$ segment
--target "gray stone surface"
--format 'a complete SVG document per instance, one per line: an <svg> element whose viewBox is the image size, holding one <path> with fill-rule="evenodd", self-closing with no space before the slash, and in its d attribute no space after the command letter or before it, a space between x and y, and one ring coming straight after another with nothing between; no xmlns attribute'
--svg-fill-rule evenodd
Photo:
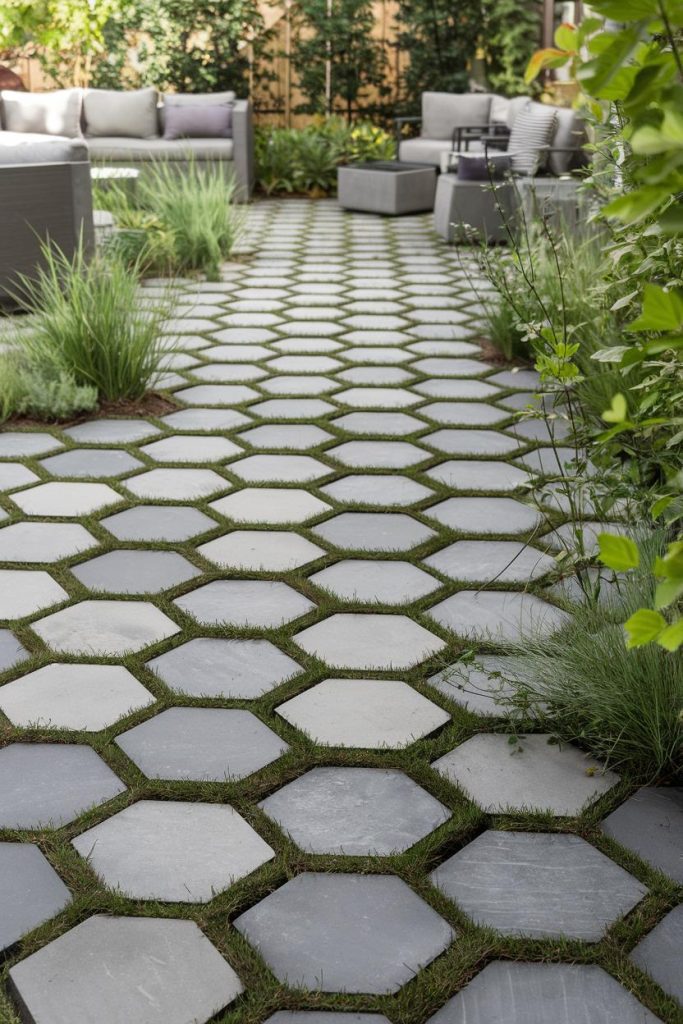
<svg viewBox="0 0 683 1024"><path fill-rule="evenodd" d="M239 779L249 775L275 760L289 749L287 744L250 712L236 709L175 707L166 710L118 736L116 742L147 777L171 780L212 781L222 782L228 779Z"/></svg>
<svg viewBox="0 0 683 1024"><path fill-rule="evenodd" d="M174 429L188 430L209 432L214 431L228 430L245 425L250 422L249 417L237 411L228 409L206 409L198 408L184 409L160 418L167 427Z"/></svg>
<svg viewBox="0 0 683 1024"><path fill-rule="evenodd" d="M476 714L503 716L507 713L506 700L514 691L513 682L519 678L520 659L513 656L476 655L475 660L457 662L433 675L427 681L445 696Z"/></svg>
<svg viewBox="0 0 683 1024"><path fill-rule="evenodd" d="M543 635L557 631L569 622L569 615L532 594L500 591L470 591L462 590L432 607L427 614L444 628L467 638L500 642L516 642L532 636Z"/></svg>
<svg viewBox="0 0 683 1024"><path fill-rule="evenodd" d="M354 434L368 434L394 436L402 437L424 427L424 423L415 417L405 413L395 412L360 412L356 413L347 413L333 420L332 424L341 430Z"/></svg>
<svg viewBox="0 0 683 1024"><path fill-rule="evenodd" d="M228 640L216 638L196 638L150 661L148 665L171 690L193 696L255 699L301 672L300 665L267 640Z"/></svg>
<svg viewBox="0 0 683 1024"><path fill-rule="evenodd" d="M431 529L405 513L380 513L344 512L312 528L313 533L334 547L351 550L364 551L407 551L432 538L435 534Z"/></svg>
<svg viewBox="0 0 683 1024"><path fill-rule="evenodd" d="M343 405L359 409L395 409L408 408L418 404L421 400L420 396L408 390L394 387L365 386L367 387L353 387L337 393L336 400Z"/></svg>
<svg viewBox="0 0 683 1024"><path fill-rule="evenodd" d="M306 482L314 480L330 473L331 469L312 457L304 455L252 455L232 463L229 470L239 478L251 483L276 481L291 482Z"/></svg>
<svg viewBox="0 0 683 1024"><path fill-rule="evenodd" d="M26 456L37 456L64 447L63 443L48 433L28 431L3 431L0 437L0 458L10 458Z"/></svg>
<svg viewBox="0 0 683 1024"><path fill-rule="evenodd" d="M571 938L597 943L610 926L629 912L648 892L643 885L580 837L566 834L515 832L489 830L476 838L432 872L431 879L436 886L478 925L489 927L505 935L541 938Z"/></svg>
<svg viewBox="0 0 683 1024"><path fill-rule="evenodd" d="M223 623L255 628L275 628L302 616L315 608L315 604L284 583L277 581L255 580L218 580L207 584L177 599L174 603L183 611L203 624L216 625Z"/></svg>
<svg viewBox="0 0 683 1024"><path fill-rule="evenodd" d="M6 629L0 628L0 672L3 672L24 660L29 654L10 630Z"/></svg>
<svg viewBox="0 0 683 1024"><path fill-rule="evenodd" d="M205 437L178 434L158 440L140 448L141 452L154 461L165 463L190 463L194 464L209 463L218 463L242 453L242 447L223 437Z"/></svg>
<svg viewBox="0 0 683 1024"><path fill-rule="evenodd" d="M401 748L434 731L449 720L449 714L401 681L380 679L327 679L277 707L277 712L291 724L310 735L317 743L334 746L362 748Z"/></svg>
<svg viewBox="0 0 683 1024"><path fill-rule="evenodd" d="M468 426L491 426L499 424L508 418L509 414L491 405L479 402L462 402L442 401L424 405L420 410L420 414L438 423Z"/></svg>
<svg viewBox="0 0 683 1024"><path fill-rule="evenodd" d="M494 961L486 967L439 1011L429 1019L428 1024L658 1024L659 1020L614 979L599 967L591 965L514 963Z"/></svg>
<svg viewBox="0 0 683 1024"><path fill-rule="evenodd" d="M40 479L36 474L26 467L19 463L0 462L0 491L8 492L19 487L24 487L36 482Z"/></svg>
<svg viewBox="0 0 683 1024"><path fill-rule="evenodd" d="M384 1015L374 1014L325 1011L278 1011L264 1022L264 1024L389 1024L388 1020Z"/></svg>
<svg viewBox="0 0 683 1024"><path fill-rule="evenodd" d="M140 601L94 601L86 600L63 609L33 623L32 629L50 648L59 652L100 656L114 656L133 651L137 651L178 633L180 628L152 604Z"/></svg>
<svg viewBox="0 0 683 1024"><path fill-rule="evenodd" d="M406 616L365 613L340 613L322 620L296 634L293 639L303 650L329 665L338 668L386 670L406 669L425 660L446 646L442 640Z"/></svg>
<svg viewBox="0 0 683 1024"><path fill-rule="evenodd" d="M456 429L442 429L421 438L423 443L442 452L461 455L503 455L513 452L519 448L518 442L502 433L492 430Z"/></svg>
<svg viewBox="0 0 683 1024"><path fill-rule="evenodd" d="M317 586L346 601L361 601L367 604L378 603L396 605L414 601L439 588L440 582L409 562L359 559L345 559L310 576L309 580Z"/></svg>
<svg viewBox="0 0 683 1024"><path fill-rule="evenodd" d="M501 497L452 497L433 505L425 511L425 515L458 532L482 534L516 534L530 531L542 522L542 515L532 507L514 499Z"/></svg>
<svg viewBox="0 0 683 1024"><path fill-rule="evenodd" d="M351 468L375 468L398 469L415 465L430 458L430 453L410 443L401 441L349 441L328 450L325 455Z"/></svg>
<svg viewBox="0 0 683 1024"><path fill-rule="evenodd" d="M260 807L304 850L311 853L356 856L385 856L404 851L449 819L451 812L401 771L383 769L344 767L317 767L287 785L260 803Z"/></svg>
<svg viewBox="0 0 683 1024"><path fill-rule="evenodd" d="M34 523L18 522L0 529L0 561L7 563L54 563L66 557L83 552L97 544L95 539L81 524L59 523Z"/></svg>
<svg viewBox="0 0 683 1024"><path fill-rule="evenodd" d="M156 500L195 500L231 489L231 485L228 481L213 470L201 469L178 468L176 469L155 469L138 475L126 481L126 488L137 497Z"/></svg>
<svg viewBox="0 0 683 1024"><path fill-rule="evenodd" d="M495 493L512 491L528 482L530 478L528 473L508 463L493 461L480 461L472 459L463 461L451 460L440 464L432 469L426 471L426 475L436 481L456 490L467 491L481 491Z"/></svg>
<svg viewBox="0 0 683 1024"><path fill-rule="evenodd" d="M121 549L103 554L80 564L71 570L74 576L91 591L112 593L131 594L156 593L176 586L201 575L201 571L177 553L168 551L148 551L136 549Z"/></svg>
<svg viewBox="0 0 683 1024"><path fill-rule="evenodd" d="M167 506L143 505L124 510L101 520L101 524L117 539L125 541L145 541L182 542L216 527L216 522L198 509L188 506Z"/></svg>
<svg viewBox="0 0 683 1024"><path fill-rule="evenodd" d="M316 419L330 412L334 411L335 407L325 400L319 399L307 399L269 399L250 406L249 412L262 418L287 420L292 419Z"/></svg>
<svg viewBox="0 0 683 1024"><path fill-rule="evenodd" d="M236 530L198 547L198 552L209 561L223 568L229 568L243 571L270 572L285 572L315 560L325 554L324 550L296 533L280 530Z"/></svg>
<svg viewBox="0 0 683 1024"><path fill-rule="evenodd" d="M440 955L455 937L450 927L400 879L395 876L303 873L291 880L235 920L235 926L259 952L278 979L290 985L328 992L361 992L382 994L397 991L412 978L417 971ZM291 927L292 919L300 922L296 930Z"/></svg>
<svg viewBox="0 0 683 1024"><path fill-rule="evenodd" d="M27 516L76 517L83 516L96 512L105 507L122 501L121 495L106 484L71 483L51 482L14 494L12 500Z"/></svg>
<svg viewBox="0 0 683 1024"><path fill-rule="evenodd" d="M46 471L55 476L77 478L108 478L120 476L142 467L142 462L123 449L72 449L70 450L41 460L40 463Z"/></svg>
<svg viewBox="0 0 683 1024"><path fill-rule="evenodd" d="M642 970L651 976L667 994L683 1005L683 973L681 969L681 951L683 947L683 904L680 904L668 913L652 931L642 939L630 953L630 959Z"/></svg>
<svg viewBox="0 0 683 1024"><path fill-rule="evenodd" d="M104 803L125 790L123 783L90 747L82 745L13 743L0 750L0 792L4 795L0 807L0 828L17 829L36 829L40 827L58 827L74 819L90 807Z"/></svg>
<svg viewBox="0 0 683 1024"><path fill-rule="evenodd" d="M541 734L523 735L516 744L510 744L507 734L478 733L433 763L434 769L465 792L467 796L488 813L505 813L509 810L540 810L559 816L573 816L617 784L619 777L573 746L554 743L549 735Z"/></svg>
<svg viewBox="0 0 683 1024"><path fill-rule="evenodd" d="M69 595L46 571L39 570L0 569L0 620L15 620L30 616L44 609L67 600Z"/></svg>
<svg viewBox="0 0 683 1024"><path fill-rule="evenodd" d="M320 488L323 493L342 504L354 504L391 507L392 506L407 507L430 496L433 492L423 485L407 477L389 475L351 474Z"/></svg>
<svg viewBox="0 0 683 1024"><path fill-rule="evenodd" d="M557 566L555 559L531 546L509 541L460 540L425 558L424 564L452 579L468 582L521 582L537 579L555 570Z"/></svg>
<svg viewBox="0 0 683 1024"><path fill-rule="evenodd" d="M159 428L143 419L111 419L101 418L64 429L63 433L74 441L89 444L131 444L159 434Z"/></svg>
<svg viewBox="0 0 683 1024"><path fill-rule="evenodd" d="M683 883L683 790L679 787L643 787L606 817L601 827L606 834L639 856L650 865L679 883Z"/></svg>
<svg viewBox="0 0 683 1024"><path fill-rule="evenodd" d="M91 1021L108 1024L205 1024L242 992L242 985L238 977L193 921L172 919L93 916L11 968L10 984L25 1008L29 1024L61 1024Z"/></svg>
<svg viewBox="0 0 683 1024"><path fill-rule="evenodd" d="M303 522L330 510L330 506L305 490L296 488L266 487L251 488L245 487L212 503L210 507L216 512L228 519L237 522L268 524L279 524Z"/></svg>
<svg viewBox="0 0 683 1024"><path fill-rule="evenodd" d="M243 432L239 435L239 439L256 448L278 450L282 449L303 450L313 448L331 439L332 435L317 426L301 424L278 424L258 426Z"/></svg>
<svg viewBox="0 0 683 1024"><path fill-rule="evenodd" d="M2 909L0 916L0 954L6 950L26 934L63 910L71 901L71 894L37 846L29 843L9 842L0 842L0 905Z"/></svg>

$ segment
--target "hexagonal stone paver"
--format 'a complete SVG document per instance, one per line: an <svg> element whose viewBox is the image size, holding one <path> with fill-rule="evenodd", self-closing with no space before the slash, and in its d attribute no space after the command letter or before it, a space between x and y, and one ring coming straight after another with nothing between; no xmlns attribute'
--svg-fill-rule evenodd
<svg viewBox="0 0 683 1024"><path fill-rule="evenodd" d="M462 590L430 608L427 614L444 628L465 637L498 642L516 642L532 636L546 635L560 629L569 623L570 617L564 612L532 594L500 591L472 591Z"/></svg>
<svg viewBox="0 0 683 1024"><path fill-rule="evenodd" d="M447 722L450 716L445 711L401 681L370 679L327 679L279 706L276 711L289 723L307 733L318 743L324 745L360 748L401 748L430 733Z"/></svg>
<svg viewBox="0 0 683 1024"><path fill-rule="evenodd" d="M530 964L496 961L487 966L439 1011L426 1024L551 1024L579 1024L662 1024L659 1020L614 979L598 966L539 963Z"/></svg>
<svg viewBox="0 0 683 1024"><path fill-rule="evenodd" d="M268 378L260 383L261 390L272 395L301 396L325 394L337 390L340 386L339 382L331 378L312 375L280 375Z"/></svg>
<svg viewBox="0 0 683 1024"><path fill-rule="evenodd" d="M402 384L415 378L412 373L401 367L390 365L367 365L365 366L355 366L336 375L338 380L343 381L348 384L367 385L383 385ZM371 362L373 350L368 350L367 354Z"/></svg>
<svg viewBox="0 0 683 1024"><path fill-rule="evenodd" d="M0 437L0 458L8 458L41 455L53 450L64 447L64 443L47 433L24 431L3 431Z"/></svg>
<svg viewBox="0 0 683 1024"><path fill-rule="evenodd" d="M516 440L494 430L442 429L421 438L421 441L429 446L450 454L471 455L504 455L520 449Z"/></svg>
<svg viewBox="0 0 683 1024"><path fill-rule="evenodd" d="M153 778L172 780L213 781L222 782L228 779L239 779L249 775L275 760L290 748L285 742L249 711L215 708L176 708L168 709L117 737L117 743L146 776Z"/></svg>
<svg viewBox="0 0 683 1024"><path fill-rule="evenodd" d="M526 735L512 746L507 735L479 733L433 763L434 770L464 790L468 797L488 813L505 813L511 808L517 811L537 809L559 816L573 816L617 784L619 777L573 746L553 743L550 736L543 734Z"/></svg>
<svg viewBox="0 0 683 1024"><path fill-rule="evenodd" d="M113 656L140 650L180 632L179 627L151 603L140 601L126 601L86 600L52 614L32 624L32 628L50 648L59 652L103 656Z"/></svg>
<svg viewBox="0 0 683 1024"><path fill-rule="evenodd" d="M302 522L330 510L330 506L305 490L293 488L251 488L247 487L210 503L210 507L223 516L236 522L271 524L281 524Z"/></svg>
<svg viewBox="0 0 683 1024"><path fill-rule="evenodd" d="M401 771L382 769L347 767L317 767L287 785L260 803L260 807L304 850L311 853L356 856L385 856L404 851L449 819L451 812Z"/></svg>
<svg viewBox="0 0 683 1024"><path fill-rule="evenodd" d="M258 951L279 980L289 985L330 992L362 992L379 994L397 991L448 947L455 937L451 928L399 878L393 876L315 873L304 873L291 880L235 920L234 925ZM292 920L298 920L301 925L292 931Z"/></svg>
<svg viewBox="0 0 683 1024"><path fill-rule="evenodd" d="M331 469L312 457L303 455L252 455L231 464L230 471L240 478L248 482L267 482L271 481L300 482L310 481L330 473Z"/></svg>
<svg viewBox="0 0 683 1024"><path fill-rule="evenodd" d="M249 412L262 418L286 420L291 419L316 419L336 409L333 405L322 399L292 398L288 399L269 399L253 405L249 407Z"/></svg>
<svg viewBox="0 0 683 1024"><path fill-rule="evenodd" d="M133 594L154 593L165 590L201 575L201 571L175 552L122 549L103 554L80 564L71 570L74 576L88 589L98 592Z"/></svg>
<svg viewBox="0 0 683 1024"><path fill-rule="evenodd" d="M304 450L318 446L332 437L328 432L314 425L296 424L279 424L258 426L243 432L238 437L254 447L277 450L281 449Z"/></svg>
<svg viewBox="0 0 683 1024"><path fill-rule="evenodd" d="M75 441L90 444L115 444L119 443L130 444L161 433L159 428L143 419L97 419L62 430L64 434Z"/></svg>
<svg viewBox="0 0 683 1024"><path fill-rule="evenodd" d="M222 406L231 407L258 397L258 392L248 385L212 384L205 384L186 388L181 391L176 392L176 397L188 405L199 406ZM249 352L246 357L250 359L254 357L254 352Z"/></svg>
<svg viewBox="0 0 683 1024"><path fill-rule="evenodd" d="M639 942L629 955L629 959L654 979L661 988L683 1005L683 975L681 971L681 950L683 946L683 903L670 911L654 929Z"/></svg>
<svg viewBox="0 0 683 1024"><path fill-rule="evenodd" d="M174 604L201 623L208 625L217 625L225 623L254 628L276 628L307 613L315 608L315 604L284 583L277 581L255 580L218 580L207 584L177 599Z"/></svg>
<svg viewBox="0 0 683 1024"><path fill-rule="evenodd" d="M503 716L507 713L506 699L514 693L514 682L523 677L520 671L522 659L514 656L477 655L473 662L458 662L442 670L426 681L447 697L476 714Z"/></svg>
<svg viewBox="0 0 683 1024"><path fill-rule="evenodd" d="M394 387L367 386L348 388L335 395L335 399L342 404L353 408L366 409L399 409L416 405L422 400L419 395L405 389Z"/></svg>
<svg viewBox="0 0 683 1024"><path fill-rule="evenodd" d="M397 412L359 412L355 413L347 413L334 419L331 424L346 432L356 434L372 434L402 437L425 426L423 422L408 414Z"/></svg>
<svg viewBox="0 0 683 1024"><path fill-rule="evenodd" d="M37 846L29 843L0 842L0 904L2 908L0 919L0 953L6 950L26 934L63 910L72 900L71 894Z"/></svg>
<svg viewBox="0 0 683 1024"><path fill-rule="evenodd" d="M440 464L426 471L426 475L436 481L455 490L471 491L505 492L512 491L530 481L530 475L519 468L504 462L469 460L451 460Z"/></svg>
<svg viewBox="0 0 683 1024"><path fill-rule="evenodd" d="M213 470L177 468L179 469L156 469L145 472L127 480L125 485L128 491L142 498L164 500L194 500L231 489L232 485L228 481Z"/></svg>
<svg viewBox="0 0 683 1024"><path fill-rule="evenodd" d="M82 745L13 743L0 750L0 792L4 793L0 807L0 827L12 829L34 829L48 827L58 827L74 819L90 807L106 802L127 789L121 781L90 747Z"/></svg>
<svg viewBox="0 0 683 1024"><path fill-rule="evenodd" d="M143 541L182 542L216 527L216 522L198 509L188 506L164 506L144 505L131 508L102 519L100 524L119 540Z"/></svg>
<svg viewBox="0 0 683 1024"><path fill-rule="evenodd" d="M107 886L133 898L188 903L205 903L237 880L252 872L275 856L274 852L233 808L227 805L193 802L140 800L73 839L72 844Z"/></svg>
<svg viewBox="0 0 683 1024"><path fill-rule="evenodd" d="M604 833L618 842L650 864L679 883L683 882L683 787L645 787L640 789L608 816L602 823Z"/></svg>
<svg viewBox="0 0 683 1024"><path fill-rule="evenodd" d="M38 570L25 570L4 569L0 571L0 620L10 620L23 618L55 604L68 600L69 595L47 572Z"/></svg>
<svg viewBox="0 0 683 1024"><path fill-rule="evenodd" d="M509 418L509 415L493 406L479 402L455 402L444 401L427 404L420 409L420 414L438 423L473 426L492 426L500 423Z"/></svg>
<svg viewBox="0 0 683 1024"><path fill-rule="evenodd" d="M106 484L51 482L14 494L12 499L27 516L73 517L86 516L114 503L120 503L123 499L119 494Z"/></svg>
<svg viewBox="0 0 683 1024"><path fill-rule="evenodd" d="M295 642L309 654L331 666L339 668L388 670L408 668L426 659L444 647L446 643L405 615L383 615L364 613L334 614L294 635Z"/></svg>
<svg viewBox="0 0 683 1024"><path fill-rule="evenodd" d="M286 531L264 530L237 530L198 547L199 553L218 566L242 570L284 572L315 560L325 554L324 550L297 534Z"/></svg>
<svg viewBox="0 0 683 1024"><path fill-rule="evenodd" d="M10 974L10 985L18 995L31 1023L96 1020L102 1024L118 1024L123 1021L149 1024L205 1024L242 992L240 979L193 921L172 919L93 916L12 967Z"/></svg>
<svg viewBox="0 0 683 1024"><path fill-rule="evenodd" d="M322 492L340 503L406 507L428 497L432 492L425 486L407 477L388 475L358 474L344 477L320 488Z"/></svg>
<svg viewBox="0 0 683 1024"><path fill-rule="evenodd" d="M556 569L557 565L555 559L531 546L511 541L496 541L462 540L454 543L425 558L423 563L452 579L470 582L524 582L538 578Z"/></svg>
<svg viewBox="0 0 683 1024"><path fill-rule="evenodd" d="M199 407L195 408L184 409L161 418L162 422L172 429L188 430L209 432L214 431L230 430L246 424L250 422L249 417L239 412L229 409L203 409Z"/></svg>
<svg viewBox="0 0 683 1024"><path fill-rule="evenodd" d="M22 727L33 725L45 727L96 731L106 727L129 713L154 703L155 698L123 666L71 664L50 664L9 683L0 689L0 708L13 724Z"/></svg>
<svg viewBox="0 0 683 1024"><path fill-rule="evenodd" d="M416 600L439 588L440 582L409 562L351 559L345 559L310 576L310 582L344 600L396 605Z"/></svg>
<svg viewBox="0 0 683 1024"><path fill-rule="evenodd" d="M35 473L20 463L0 463L0 491L6 492L19 487L25 487L30 484L37 482L39 478Z"/></svg>
<svg viewBox="0 0 683 1024"><path fill-rule="evenodd" d="M0 672L3 672L17 664L28 657L28 653L9 629L0 629Z"/></svg>
<svg viewBox="0 0 683 1024"><path fill-rule="evenodd" d="M141 461L122 449L74 449L40 460L40 464L52 475L64 477L110 478L129 473L142 466Z"/></svg>
<svg viewBox="0 0 683 1024"><path fill-rule="evenodd" d="M357 468L402 468L411 466L430 458L430 454L422 449L408 442L396 441L349 441L327 450L326 454L330 457L346 466Z"/></svg>
<svg viewBox="0 0 683 1024"><path fill-rule="evenodd" d="M172 691L197 696L255 699L301 672L301 666L267 640L228 640L216 638L196 638L148 662L148 668L155 672Z"/></svg>
<svg viewBox="0 0 683 1024"><path fill-rule="evenodd" d="M433 883L479 925L492 928L506 935L540 938L573 938L597 943L611 925L629 912L647 893L647 889L629 874L581 838L571 835L497 831L489 830L475 839L438 867L430 876Z"/></svg>
<svg viewBox="0 0 683 1024"><path fill-rule="evenodd" d="M80 524L32 523L21 522L7 526L0 530L0 562L13 563L53 563L71 555L83 552L97 544L95 538Z"/></svg>
<svg viewBox="0 0 683 1024"><path fill-rule="evenodd" d="M278 1011L267 1019L263 1024L389 1024L388 1020L384 1015L369 1013L355 1013L312 1010L314 1011Z"/></svg>
<svg viewBox="0 0 683 1024"><path fill-rule="evenodd" d="M192 435L182 435L178 434L156 441L139 449L153 461L175 463L193 463L197 464L219 462L242 453L242 449L231 441L223 437L200 437Z"/></svg>
<svg viewBox="0 0 683 1024"><path fill-rule="evenodd" d="M539 511L514 499L499 497L453 497L438 503L423 511L425 515L457 531L484 534L512 534L530 531L542 522L542 516Z"/></svg>
<svg viewBox="0 0 683 1024"><path fill-rule="evenodd" d="M344 549L363 551L402 551L411 549L434 536L434 531L418 521L403 513L378 513L344 512L312 528L312 532L333 546Z"/></svg>

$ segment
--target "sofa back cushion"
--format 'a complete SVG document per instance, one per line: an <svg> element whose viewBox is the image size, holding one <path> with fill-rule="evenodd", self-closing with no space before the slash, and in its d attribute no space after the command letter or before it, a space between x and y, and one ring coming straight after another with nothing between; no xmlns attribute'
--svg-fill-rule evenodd
<svg viewBox="0 0 683 1024"><path fill-rule="evenodd" d="M485 126L489 123L492 95L483 93L457 94L438 92L424 92L422 96L422 136L431 139L450 139L455 128L470 125Z"/></svg>
<svg viewBox="0 0 683 1024"><path fill-rule="evenodd" d="M170 106L179 107L190 107L234 104L237 95L232 91L225 91L218 93L193 93L189 94L177 93L166 93L163 98L163 105L159 110L162 135L166 131L166 111Z"/></svg>
<svg viewBox="0 0 683 1024"><path fill-rule="evenodd" d="M34 93L5 90L0 94L2 101L2 125L8 131L78 138L82 135L80 123L82 103L82 89L66 89L40 93Z"/></svg>
<svg viewBox="0 0 683 1024"><path fill-rule="evenodd" d="M93 89L85 90L83 104L86 134L92 136L142 138L152 138L158 136L157 105L157 90L151 87L133 91Z"/></svg>
<svg viewBox="0 0 683 1024"><path fill-rule="evenodd" d="M556 119L555 131L551 141L551 147L573 150L575 152L550 152L548 160L549 170L555 175L567 174L571 167L576 165L578 152L587 140L585 122L576 111L570 108L563 108L555 107Z"/></svg>
<svg viewBox="0 0 683 1024"><path fill-rule="evenodd" d="M166 108L163 138L169 140L183 138L232 138L232 104L188 105L171 105Z"/></svg>
<svg viewBox="0 0 683 1024"><path fill-rule="evenodd" d="M556 128L556 108L538 103L528 102L514 120L511 130L508 146L512 170L518 174L532 175L546 166L548 160L547 147L551 144Z"/></svg>

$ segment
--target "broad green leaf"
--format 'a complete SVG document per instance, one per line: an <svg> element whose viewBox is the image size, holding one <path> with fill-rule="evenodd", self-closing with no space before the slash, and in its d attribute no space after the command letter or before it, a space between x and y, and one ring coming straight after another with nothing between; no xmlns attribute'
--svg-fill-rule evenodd
<svg viewBox="0 0 683 1024"><path fill-rule="evenodd" d="M592 354L591 358L596 361L608 363L620 363L626 352L630 351L631 346L619 346L615 345L607 348L599 350Z"/></svg>
<svg viewBox="0 0 683 1024"><path fill-rule="evenodd" d="M658 220L658 226L663 234L670 235L674 235L683 234L683 203L677 202L665 210Z"/></svg>
<svg viewBox="0 0 683 1024"><path fill-rule="evenodd" d="M669 607L672 604L683 594L683 580L667 580L658 584L656 588L654 603L656 609L661 609Z"/></svg>
<svg viewBox="0 0 683 1024"><path fill-rule="evenodd" d="M569 61L570 55L561 50L553 48L544 49L536 51L531 58L527 66L524 77L525 82L528 84L535 80L535 79L543 69L551 67L554 68L561 67Z"/></svg>
<svg viewBox="0 0 683 1024"><path fill-rule="evenodd" d="M629 20L637 20L654 18L658 17L660 13L657 0L595 0L591 4L591 10L608 18L621 22Z"/></svg>
<svg viewBox="0 0 683 1024"><path fill-rule="evenodd" d="M646 645L657 639L662 632L667 628L667 621L661 613L650 609L643 608L634 613L624 625L627 636L627 647L631 649Z"/></svg>
<svg viewBox="0 0 683 1024"><path fill-rule="evenodd" d="M665 495L654 503L651 508L650 511L651 516L656 519L672 504L674 499L672 495Z"/></svg>
<svg viewBox="0 0 683 1024"><path fill-rule="evenodd" d="M565 22L559 26L555 32L554 38L555 46L562 51L576 51L578 46L578 32L575 25Z"/></svg>
<svg viewBox="0 0 683 1024"><path fill-rule="evenodd" d="M662 338L649 340L645 345L645 351L649 354L657 354L662 352L671 350L676 351L683 349L683 335L668 335Z"/></svg>
<svg viewBox="0 0 683 1024"><path fill-rule="evenodd" d="M621 424L627 419L628 409L626 399L622 393L618 393L613 396L610 409L603 412L601 417L606 423Z"/></svg>
<svg viewBox="0 0 683 1024"><path fill-rule="evenodd" d="M621 572L636 568L640 563L640 554L637 546L631 538L613 534L603 533L598 536L599 554L599 560L610 569Z"/></svg>
<svg viewBox="0 0 683 1024"><path fill-rule="evenodd" d="M683 289L665 289L656 285L646 284L644 289L643 310L641 316L629 326L629 330L636 332L645 331L679 331L683 326Z"/></svg>
<svg viewBox="0 0 683 1024"><path fill-rule="evenodd" d="M679 619L664 629L657 638L657 643L670 652L673 653L678 650L683 643L683 619Z"/></svg>
<svg viewBox="0 0 683 1024"><path fill-rule="evenodd" d="M608 217L614 217L626 224L634 224L655 212L664 202L670 199L671 193L669 185L646 185L628 192L607 204L602 211L602 215Z"/></svg>

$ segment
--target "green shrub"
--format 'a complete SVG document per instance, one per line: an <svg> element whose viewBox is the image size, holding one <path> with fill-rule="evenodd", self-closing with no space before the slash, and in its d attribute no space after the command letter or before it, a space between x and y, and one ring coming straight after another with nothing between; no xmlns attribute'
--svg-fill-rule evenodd
<svg viewBox="0 0 683 1024"><path fill-rule="evenodd" d="M73 375L54 366L42 367L36 366L16 354L5 354L0 360L0 422L17 415L48 421L66 419L78 413L90 411L96 408L98 400L97 390L94 386L78 384Z"/></svg>

